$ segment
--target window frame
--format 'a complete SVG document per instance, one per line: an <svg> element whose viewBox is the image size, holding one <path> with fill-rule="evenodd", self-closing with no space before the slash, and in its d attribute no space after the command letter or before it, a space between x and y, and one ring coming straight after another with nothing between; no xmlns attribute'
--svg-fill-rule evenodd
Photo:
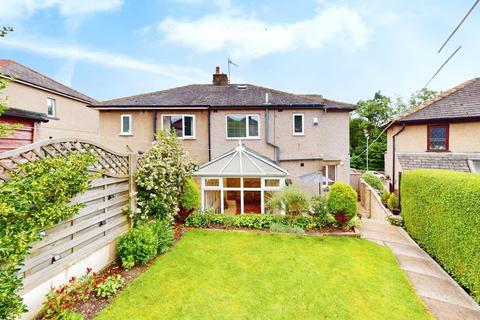
<svg viewBox="0 0 480 320"><path fill-rule="evenodd" d="M261 126L260 121L261 123L261 118L260 114L256 113L229 113L225 115L225 127L226 139L229 140L256 140L261 139L260 133L261 131ZM245 116L246 118L246 136L244 137L229 137L228 134L228 117L230 116ZM249 131L249 118L252 116L256 116L258 119L258 135L256 136L250 136Z"/></svg>
<svg viewBox="0 0 480 320"><path fill-rule="evenodd" d="M196 118L194 114L162 114L161 117L161 129L164 133L164 117L182 117L182 137L177 137L178 139L187 140L191 140L196 139ZM192 119L192 135L188 136L185 136L185 117L191 117Z"/></svg>
<svg viewBox="0 0 480 320"><path fill-rule="evenodd" d="M305 134L305 115L302 113L296 113L292 114L292 134L295 136L304 136ZM302 120L301 124L302 126L302 131L300 132L296 132L295 129L295 117L298 117L296 116L300 116Z"/></svg>
<svg viewBox="0 0 480 320"><path fill-rule="evenodd" d="M120 134L118 135L125 136L131 136L133 135L132 128L132 115L130 114L121 114L120 117ZM124 118L128 118L129 120L129 130L127 133L124 129L124 124L123 120Z"/></svg>
<svg viewBox="0 0 480 320"><path fill-rule="evenodd" d="M47 116L51 118L55 118L57 115L56 104L56 100L52 98L47 97ZM52 101L53 103L53 114L50 114L49 111L49 102Z"/></svg>
<svg viewBox="0 0 480 320"><path fill-rule="evenodd" d="M431 124L427 125L427 151L430 152L449 152L449 124ZM432 149L430 148L431 144L431 128L444 128L446 129L445 138L445 149Z"/></svg>

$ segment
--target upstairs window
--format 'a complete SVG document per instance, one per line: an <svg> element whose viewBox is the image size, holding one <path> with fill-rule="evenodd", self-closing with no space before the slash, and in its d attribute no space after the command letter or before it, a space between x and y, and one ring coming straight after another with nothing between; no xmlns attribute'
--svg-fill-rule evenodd
<svg viewBox="0 0 480 320"><path fill-rule="evenodd" d="M259 138L259 115L257 114L251 115L233 114L231 115L227 115L227 138Z"/></svg>
<svg viewBox="0 0 480 320"><path fill-rule="evenodd" d="M47 115L51 117L55 117L56 115L56 101L54 99L48 98L47 99Z"/></svg>
<svg viewBox="0 0 480 320"><path fill-rule="evenodd" d="M177 137L185 139L195 139L195 119L193 115L162 115L162 131L169 133L175 133Z"/></svg>
<svg viewBox="0 0 480 320"><path fill-rule="evenodd" d="M302 114L293 114L293 135L304 135L304 115Z"/></svg>
<svg viewBox="0 0 480 320"><path fill-rule="evenodd" d="M449 129L448 125L428 125L428 151L448 151L449 145Z"/></svg>
<svg viewBox="0 0 480 320"><path fill-rule="evenodd" d="M120 134L123 135L132 135L132 122L131 115L122 115L120 116L121 124L121 129Z"/></svg>

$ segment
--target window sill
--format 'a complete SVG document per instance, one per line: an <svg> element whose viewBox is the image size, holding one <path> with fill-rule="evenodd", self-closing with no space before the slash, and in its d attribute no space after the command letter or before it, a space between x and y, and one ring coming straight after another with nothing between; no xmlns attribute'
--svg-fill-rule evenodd
<svg viewBox="0 0 480 320"><path fill-rule="evenodd" d="M241 137L237 138L231 137L227 137L226 140L261 140L261 138L259 137Z"/></svg>
<svg viewBox="0 0 480 320"><path fill-rule="evenodd" d="M131 133L120 133L119 136L133 136L133 134Z"/></svg>
<svg viewBox="0 0 480 320"><path fill-rule="evenodd" d="M53 116L47 115L47 118L51 120L60 120L60 118L56 116Z"/></svg>
<svg viewBox="0 0 480 320"><path fill-rule="evenodd" d="M293 136L298 137L302 137L306 135L303 133L293 133Z"/></svg>

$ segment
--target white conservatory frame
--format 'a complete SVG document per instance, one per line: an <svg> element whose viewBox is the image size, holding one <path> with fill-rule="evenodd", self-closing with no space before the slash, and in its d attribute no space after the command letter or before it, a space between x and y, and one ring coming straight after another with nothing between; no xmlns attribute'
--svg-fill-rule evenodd
<svg viewBox="0 0 480 320"><path fill-rule="evenodd" d="M220 212L225 214L225 195L227 191L240 191L240 214L245 214L245 192L251 191L260 192L260 201L261 213L265 213L265 205L264 200L265 196L265 192L273 192L278 191L285 186L286 177L288 172L261 156L243 146L240 142L238 147L200 167L193 175L200 178L201 196L201 206L202 210L206 210L206 192L211 191L220 191ZM224 186L224 178L240 178L240 187L228 187ZM245 187L243 181L248 178L260 179L260 187ZM266 186L266 180L278 180L278 186ZM211 186L205 185L207 180L217 180L219 185Z"/></svg>

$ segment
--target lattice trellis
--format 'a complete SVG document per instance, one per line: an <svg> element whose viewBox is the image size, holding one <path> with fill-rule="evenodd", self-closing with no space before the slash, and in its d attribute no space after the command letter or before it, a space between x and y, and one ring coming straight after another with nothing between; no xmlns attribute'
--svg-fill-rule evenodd
<svg viewBox="0 0 480 320"><path fill-rule="evenodd" d="M116 177L129 177L129 155L117 153L93 142L81 139L52 139L24 146L14 150L0 153L0 182L8 180L13 172L18 172L20 169L18 165L41 158L62 156L66 157L74 153L81 152L89 152L96 156L97 161L91 171L100 171L107 176Z"/></svg>

